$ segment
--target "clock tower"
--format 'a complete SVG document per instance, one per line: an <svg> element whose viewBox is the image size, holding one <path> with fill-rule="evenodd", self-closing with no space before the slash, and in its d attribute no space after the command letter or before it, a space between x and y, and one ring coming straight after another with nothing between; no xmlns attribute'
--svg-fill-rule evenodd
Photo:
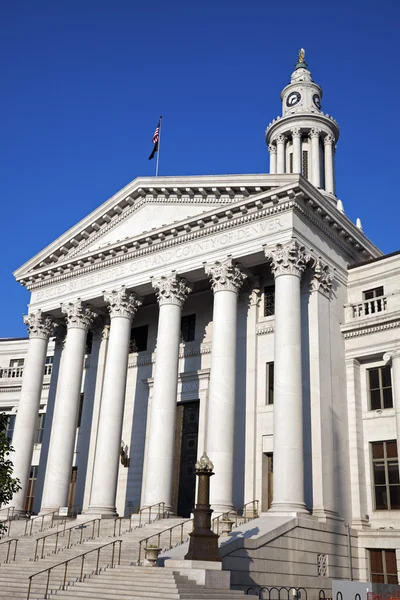
<svg viewBox="0 0 400 600"><path fill-rule="evenodd" d="M335 179L334 158L335 146L339 136L339 128L337 122L330 116L322 112L322 90L319 85L314 82L305 62L305 50L301 49L298 56L298 61L291 77L291 82L281 91L282 109L282 116L279 116L270 123L266 131L266 140L270 154L270 173L300 173L335 202Z"/></svg>

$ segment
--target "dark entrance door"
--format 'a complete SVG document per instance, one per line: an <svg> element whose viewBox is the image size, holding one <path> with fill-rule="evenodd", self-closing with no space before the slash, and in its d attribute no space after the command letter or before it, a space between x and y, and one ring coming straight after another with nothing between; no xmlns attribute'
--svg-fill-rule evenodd
<svg viewBox="0 0 400 600"><path fill-rule="evenodd" d="M174 506L177 515L184 517L189 517L195 503L195 489L196 485L195 466L197 458L198 433L199 415L199 400L177 405L177 412L175 463Z"/></svg>

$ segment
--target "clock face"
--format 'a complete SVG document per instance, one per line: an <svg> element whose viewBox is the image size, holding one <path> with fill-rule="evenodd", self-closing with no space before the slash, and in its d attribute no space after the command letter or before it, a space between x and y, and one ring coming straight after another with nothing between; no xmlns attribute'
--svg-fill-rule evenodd
<svg viewBox="0 0 400 600"><path fill-rule="evenodd" d="M321 110L321 102L320 98L318 94L314 94L313 97L313 101L316 107L320 110Z"/></svg>
<svg viewBox="0 0 400 600"><path fill-rule="evenodd" d="M292 94L291 92L287 98L286 103L286 104L288 107L292 107L296 105L301 99L301 96L299 92L292 92Z"/></svg>

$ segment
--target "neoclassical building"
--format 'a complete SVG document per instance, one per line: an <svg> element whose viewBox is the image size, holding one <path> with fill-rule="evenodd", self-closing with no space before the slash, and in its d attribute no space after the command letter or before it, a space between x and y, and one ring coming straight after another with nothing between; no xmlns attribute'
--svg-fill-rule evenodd
<svg viewBox="0 0 400 600"><path fill-rule="evenodd" d="M163 502L172 513L188 517L194 504L195 483L194 462L206 450L216 467L210 491L213 509L219 513L258 499L263 514L311 515L316 523L348 523L359 532L360 576L398 577L392 572L400 546L400 488L398 458L400 427L400 254L385 256L363 233L360 220L352 224L335 194L335 151L339 136L338 122L322 111L322 89L314 82L301 53L290 82L281 92L282 112L265 130L271 164L269 174L214 176L137 178L17 270L14 277L32 293L26 321L29 339L0 341L0 408L9 413L13 436L15 473L23 487L12 503L19 510L46 511L74 504L81 513L106 516L127 514L145 505ZM384 573L373 573L370 557L379 555Z"/></svg>

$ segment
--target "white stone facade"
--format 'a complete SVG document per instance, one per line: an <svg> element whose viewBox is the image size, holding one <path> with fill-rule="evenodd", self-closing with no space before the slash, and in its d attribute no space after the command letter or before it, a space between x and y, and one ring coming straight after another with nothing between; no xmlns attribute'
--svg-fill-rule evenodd
<svg viewBox="0 0 400 600"><path fill-rule="evenodd" d="M27 321L29 340L0 340L0 409L17 416L14 427L15 469L24 487L13 502L18 510L24 511L31 466L38 467L33 509L43 512L74 503L81 512L106 516L127 514L141 506L161 502L175 512L183 495L180 485L186 450L177 438L179 409L198 400L198 425L193 438L195 456L207 451L216 466L211 488L212 505L219 513L258 499L263 512L283 518L314 518L310 531L349 524L358 540L357 575L369 577L369 548L395 548L400 562L400 511L376 508L371 453L372 442L400 441L400 255L384 256L345 215L335 196L334 146L339 134L337 122L321 112L322 89L313 82L304 62L300 60L290 84L282 91L283 115L269 126L266 136L271 155L271 174L218 176L137 178L15 272L15 277L32 292ZM394 406L371 410L367 370L388 365ZM46 422L39 444L35 439L36 417L46 411ZM148 332L141 348L132 345L131 329ZM182 338L182 322L186 318L191 322L192 334ZM77 480L71 485L72 468Z"/></svg>

